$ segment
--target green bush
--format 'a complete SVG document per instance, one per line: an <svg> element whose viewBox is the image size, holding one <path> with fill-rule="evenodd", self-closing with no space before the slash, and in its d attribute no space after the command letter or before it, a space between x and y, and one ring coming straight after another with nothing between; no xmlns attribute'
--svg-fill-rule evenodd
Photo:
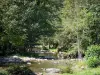
<svg viewBox="0 0 100 75"><path fill-rule="evenodd" d="M85 57L87 61L87 65L90 67L96 67L100 65L100 60L99 62L100 58L100 46L96 45L91 45L93 46L89 46L87 49L86 54L85 52Z"/></svg>
<svg viewBox="0 0 100 75"><path fill-rule="evenodd" d="M64 67L61 68L61 73L71 73L72 75L73 72L72 67L73 66L69 64L68 66Z"/></svg>
<svg viewBox="0 0 100 75"><path fill-rule="evenodd" d="M49 49L45 46L43 46L42 48L43 50L47 50Z"/></svg>
<svg viewBox="0 0 100 75"><path fill-rule="evenodd" d="M94 57L95 56L99 58L100 56L100 46L96 45L91 45L93 46L89 46L87 49L86 53L85 54L87 59L90 57Z"/></svg>
<svg viewBox="0 0 100 75"><path fill-rule="evenodd" d="M100 73L94 73L94 75L100 75Z"/></svg>
<svg viewBox="0 0 100 75"><path fill-rule="evenodd" d="M8 75L6 74L1 72L0 75Z"/></svg>
<svg viewBox="0 0 100 75"><path fill-rule="evenodd" d="M100 62L98 58L96 57L90 57L87 61L88 66L91 67L98 67L96 66L100 65Z"/></svg>
<svg viewBox="0 0 100 75"><path fill-rule="evenodd" d="M36 74L32 72L29 68L22 66L24 67L16 66L18 65L11 67L7 70L9 74L10 75L36 75Z"/></svg>
<svg viewBox="0 0 100 75"><path fill-rule="evenodd" d="M8 75L7 71L0 71L0 75Z"/></svg>

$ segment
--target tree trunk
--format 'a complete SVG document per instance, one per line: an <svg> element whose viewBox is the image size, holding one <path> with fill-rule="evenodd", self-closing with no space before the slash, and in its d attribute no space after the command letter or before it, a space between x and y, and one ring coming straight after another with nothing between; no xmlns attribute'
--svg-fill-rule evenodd
<svg viewBox="0 0 100 75"><path fill-rule="evenodd" d="M77 41L78 53L78 59L82 59L82 55L80 49L81 51L80 46L80 41L79 34L77 34Z"/></svg>

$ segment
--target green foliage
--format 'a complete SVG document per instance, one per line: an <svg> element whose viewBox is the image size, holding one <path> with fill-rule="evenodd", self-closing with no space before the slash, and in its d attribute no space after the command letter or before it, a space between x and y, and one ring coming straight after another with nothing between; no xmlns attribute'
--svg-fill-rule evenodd
<svg viewBox="0 0 100 75"><path fill-rule="evenodd" d="M86 53L84 54L87 56L85 56L87 60L87 63L89 67L96 67L100 65L100 46L98 45L91 45L93 46L89 46L87 49Z"/></svg>
<svg viewBox="0 0 100 75"><path fill-rule="evenodd" d="M3 48L1 49L0 50L4 50L5 51L8 49L13 49L8 46L7 47L5 50L5 44L11 43L10 44L17 47L18 46L25 46L25 48L29 48L33 46L33 44L34 44L39 40L41 35L46 36L52 36L56 30L56 25L57 21L60 21L59 14L61 13L59 12L63 5L63 0L41 0L43 1L37 0L23 0L25 1L21 0L2 0L2 1L0 0L0 42L1 48L3 45Z"/></svg>
<svg viewBox="0 0 100 75"><path fill-rule="evenodd" d="M13 49L8 45L10 42L11 46L23 46L27 49L33 46L37 41L41 41L38 43L44 45L49 45L48 47L48 49L50 45L55 48L60 47L62 47L62 51L71 49L72 47L73 49L73 45L76 44L74 47L77 48L78 52L79 52L78 54L82 52L81 50L86 50L87 46L91 45L92 44L100 44L100 32L100 15L100 1L98 0L93 1L93 0L51 0L0 0L0 51L1 49L3 55L4 51L8 51ZM42 35L42 39L41 37Z"/></svg>
<svg viewBox="0 0 100 75"><path fill-rule="evenodd" d="M99 25L100 24L99 19L100 21L100 11L99 7L100 9L100 4L98 4L100 1L98 0L95 1L91 0L65 0L64 3L64 8L62 9L62 13L61 17L62 21L62 26L59 27L60 31L56 38L57 38L57 43L58 41L59 46L63 47L63 50L70 50L68 49L73 48L73 45L76 44L74 47L76 48L75 50L77 49L79 53L78 54L85 51L87 48L89 45L94 44L100 44L99 39L100 41L100 32L99 34L100 30ZM80 51L83 50L84 50L84 51Z"/></svg>
<svg viewBox="0 0 100 75"><path fill-rule="evenodd" d="M78 57L80 53L80 55L82 55L81 52L85 52L81 50L85 50L87 47L89 43L89 38L86 33L87 33L88 25L88 23L86 22L88 19L87 12L88 10L86 8L86 3L81 0L65 0L65 4L64 2L65 5L63 9L62 10L62 14L63 12L62 17L62 24L61 31L57 36L59 47L60 45L63 49L62 48L63 52L65 49L66 51L70 49L71 51L71 48L74 48L73 52L78 52Z"/></svg>
<svg viewBox="0 0 100 75"><path fill-rule="evenodd" d="M49 50L47 47L43 46L42 45L42 49L45 50Z"/></svg>
<svg viewBox="0 0 100 75"><path fill-rule="evenodd" d="M96 57L89 57L87 61L87 65L90 67L96 67L100 65L100 59L99 59Z"/></svg>
<svg viewBox="0 0 100 75"><path fill-rule="evenodd" d="M79 70L81 67L81 70L83 66L83 69L86 69L87 65L85 61L79 61L75 64L79 67Z"/></svg>
<svg viewBox="0 0 100 75"><path fill-rule="evenodd" d="M77 50L71 50L67 51L67 52L64 57L65 58L77 58Z"/></svg>
<svg viewBox="0 0 100 75"><path fill-rule="evenodd" d="M16 66L11 67L7 70L9 74L10 75L36 75L36 74L32 72L29 68L23 66L21 67L16 65Z"/></svg>
<svg viewBox="0 0 100 75"><path fill-rule="evenodd" d="M72 66L73 65L69 64L65 67L61 67L61 73L68 73L72 74L73 73Z"/></svg>
<svg viewBox="0 0 100 75"><path fill-rule="evenodd" d="M100 41L100 36L99 38L100 34L99 33L100 29L99 31L100 25L99 27L100 21L99 23L100 18L99 14L100 16L100 4L97 3L100 2L96 0L96 5L93 1L92 4L92 6L91 4L89 9L88 7L88 14L89 12L88 17L89 15L88 20L89 29L88 33L89 35L87 36L90 36L91 42L93 44L100 44L99 39Z"/></svg>
<svg viewBox="0 0 100 75"><path fill-rule="evenodd" d="M8 72L6 71L0 71L0 75L8 75Z"/></svg>
<svg viewBox="0 0 100 75"><path fill-rule="evenodd" d="M60 75L100 75L100 67L97 68L90 68L85 70L74 72L76 73L71 74L65 73Z"/></svg>
<svg viewBox="0 0 100 75"><path fill-rule="evenodd" d="M86 56L84 56L88 59L89 57L93 57L97 56L95 57L100 58L100 46L98 45L92 45L88 47L86 53L85 52Z"/></svg>
<svg viewBox="0 0 100 75"><path fill-rule="evenodd" d="M73 73L72 69L69 67L65 67L67 68L63 68L61 72L64 73Z"/></svg>

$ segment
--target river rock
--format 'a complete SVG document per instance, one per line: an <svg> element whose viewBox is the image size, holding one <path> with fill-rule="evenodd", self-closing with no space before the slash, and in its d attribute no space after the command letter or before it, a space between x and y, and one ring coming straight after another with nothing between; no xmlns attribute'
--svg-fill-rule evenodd
<svg viewBox="0 0 100 75"><path fill-rule="evenodd" d="M16 55L13 55L15 56L11 56L14 58L20 58Z"/></svg>
<svg viewBox="0 0 100 75"><path fill-rule="evenodd" d="M60 71L60 69L54 68L49 68L44 71L47 73L59 73Z"/></svg>
<svg viewBox="0 0 100 75"><path fill-rule="evenodd" d="M31 62L27 62L27 65L31 65Z"/></svg>

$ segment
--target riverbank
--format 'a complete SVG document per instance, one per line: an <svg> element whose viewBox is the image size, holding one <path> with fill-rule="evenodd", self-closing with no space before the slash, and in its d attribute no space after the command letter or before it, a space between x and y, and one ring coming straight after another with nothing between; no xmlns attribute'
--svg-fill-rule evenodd
<svg viewBox="0 0 100 75"><path fill-rule="evenodd" d="M72 74L67 73L59 74L62 75L100 75L100 67L96 68L89 68L85 70L79 72L75 72Z"/></svg>
<svg viewBox="0 0 100 75"><path fill-rule="evenodd" d="M6 59L5 62L8 62L9 59L9 62L16 62L16 60L18 64L18 59L20 61L21 59L21 62L26 62L25 66L26 64L30 70L36 73L38 74L36 75L100 75L100 71L99 73L100 69L100 67L98 68L88 68L84 59L83 60L73 59L66 59L52 60L44 59L29 57L25 57L16 56L12 56L8 57L2 57ZM46 73L46 70L49 69L50 71L49 73ZM51 72L51 68L52 69L55 69L55 73L54 70ZM3 69L5 68L1 68L1 70ZM59 68L59 72L57 72L58 70Z"/></svg>

